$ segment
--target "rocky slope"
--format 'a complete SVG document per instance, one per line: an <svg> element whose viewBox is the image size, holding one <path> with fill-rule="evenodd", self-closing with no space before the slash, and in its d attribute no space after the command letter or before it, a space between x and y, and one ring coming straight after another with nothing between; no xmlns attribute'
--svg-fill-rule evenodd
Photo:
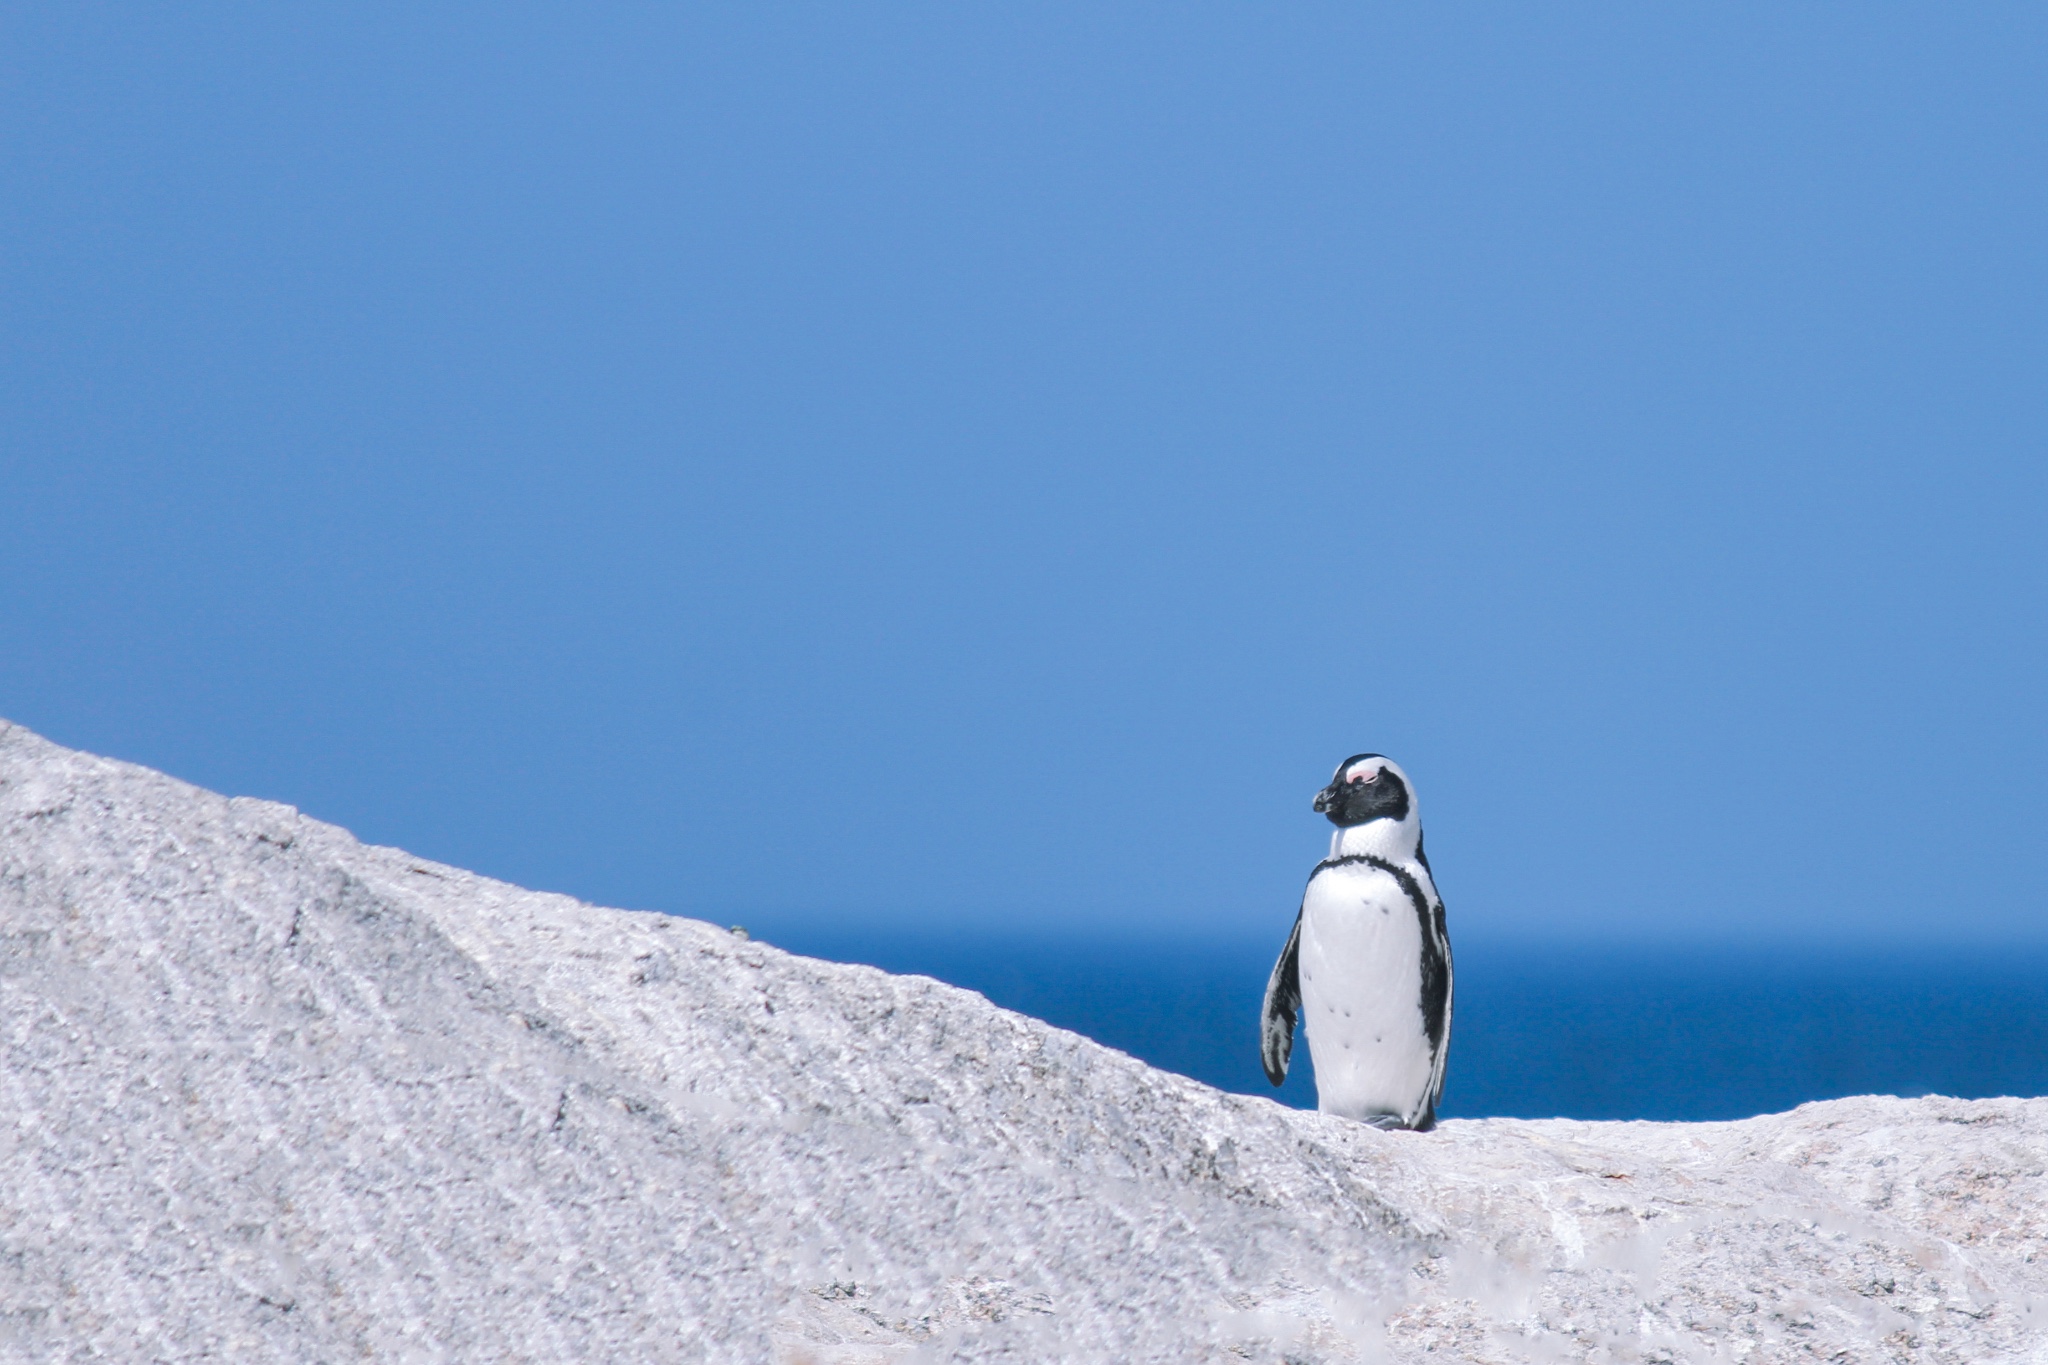
<svg viewBox="0 0 2048 1365"><path fill-rule="evenodd" d="M369 846L283 806L217 795L0 726L0 1359L179 1361L1318 1361L1448 1359L1963 1361L2048 1358L2048 1100L1849 1099L1735 1124L1452 1121L1432 1135L1388 1134L1211 1090L930 980L804 959L691 920L594 908Z"/></svg>

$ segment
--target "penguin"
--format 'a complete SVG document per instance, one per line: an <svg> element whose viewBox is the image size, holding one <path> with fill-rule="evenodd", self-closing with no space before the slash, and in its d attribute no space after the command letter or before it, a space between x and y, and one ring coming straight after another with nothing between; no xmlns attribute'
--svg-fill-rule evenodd
<svg viewBox="0 0 2048 1365"><path fill-rule="evenodd" d="M1401 767L1381 754L1347 757L1312 803L1335 827L1329 854L1310 875L1294 927L1268 981L1263 1010L1260 1050L1267 1078L1277 1087L1286 1077L1298 1018L1307 1028L1320 1110L1390 1129L1428 1130L1433 1127L1444 1080L1452 1010L1452 962L1443 907L1426 855L1413 789Z"/></svg>

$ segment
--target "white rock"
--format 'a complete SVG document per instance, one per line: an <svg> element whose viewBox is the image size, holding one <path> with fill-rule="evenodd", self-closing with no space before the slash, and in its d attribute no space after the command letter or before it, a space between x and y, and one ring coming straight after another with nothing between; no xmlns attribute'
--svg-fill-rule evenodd
<svg viewBox="0 0 2048 1365"><path fill-rule="evenodd" d="M691 920L594 908L370 846L280 805L230 799L0 725L0 1025L6 1053L0 1128L0 1358L13 1361L924 1361L1724 1360L1953 1361L2047 1359L2048 1100L1847 1099L1735 1124L1450 1121L1433 1135L1392 1134L1215 1091L930 980L799 958Z"/></svg>

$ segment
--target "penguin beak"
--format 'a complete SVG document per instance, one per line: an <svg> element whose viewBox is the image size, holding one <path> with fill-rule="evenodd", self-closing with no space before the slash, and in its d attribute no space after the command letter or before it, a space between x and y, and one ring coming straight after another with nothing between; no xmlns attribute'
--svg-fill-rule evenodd
<svg viewBox="0 0 2048 1365"><path fill-rule="evenodd" d="M1315 796L1312 803L1312 809L1317 813L1327 813L1336 794L1336 789L1334 784L1321 789Z"/></svg>

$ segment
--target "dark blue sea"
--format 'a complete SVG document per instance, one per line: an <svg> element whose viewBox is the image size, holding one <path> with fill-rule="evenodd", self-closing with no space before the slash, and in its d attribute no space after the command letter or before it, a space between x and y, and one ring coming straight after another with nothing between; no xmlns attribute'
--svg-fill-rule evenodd
<svg viewBox="0 0 2048 1365"><path fill-rule="evenodd" d="M1453 1044L1441 1113L1448 1117L1506 1116L1678 1120L1728 1119L1788 1109L1805 1101L1868 1093L1973 1097L2048 1094L2048 950L1832 951L1817 949L1628 949L1458 943ZM877 937L794 930L762 937L797 952L929 975L1216 1087L1312 1108L1316 1099L1305 1044L1298 1041L1294 1072L1277 1092L1260 1072L1256 1038L1263 989L1277 943L1213 940L1187 944L1078 936L898 934Z"/></svg>

